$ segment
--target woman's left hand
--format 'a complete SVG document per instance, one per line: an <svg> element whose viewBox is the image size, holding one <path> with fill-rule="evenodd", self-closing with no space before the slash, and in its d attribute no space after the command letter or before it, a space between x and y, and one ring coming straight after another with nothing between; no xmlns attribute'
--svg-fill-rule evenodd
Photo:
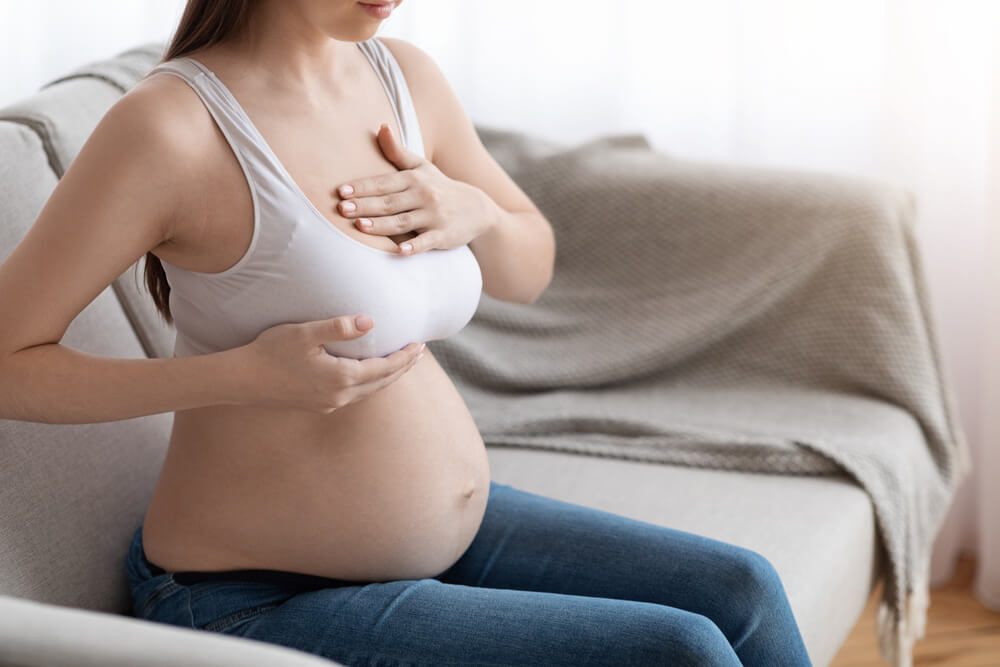
<svg viewBox="0 0 1000 667"><path fill-rule="evenodd" d="M377 141L385 157L400 169L394 173L356 179L337 187L336 192L342 199L338 203L340 215L355 220L355 227L367 233L391 236L413 231L419 234L399 244L400 254L411 254L433 249L448 249L463 246L489 229L495 219L496 204L478 187L447 177L431 162L419 154L404 147L397 139L387 124L382 124L377 135Z"/></svg>

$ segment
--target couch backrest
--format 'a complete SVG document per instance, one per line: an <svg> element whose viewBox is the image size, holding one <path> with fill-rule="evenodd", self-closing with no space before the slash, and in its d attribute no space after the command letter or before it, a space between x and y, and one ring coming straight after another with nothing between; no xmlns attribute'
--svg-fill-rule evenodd
<svg viewBox="0 0 1000 667"><path fill-rule="evenodd" d="M123 564L130 538L142 519L166 452L172 420L171 412L146 417L92 424L53 424L0 420L0 594L125 614L131 604ZM36 94L0 110L0 262L4 261L30 228L56 184L102 116L118 98L158 61L166 44L148 44L102 62L89 64L46 85ZM60 343L89 353L121 358L172 355L173 328L157 316L141 280L142 259L107 288L74 319Z"/></svg>

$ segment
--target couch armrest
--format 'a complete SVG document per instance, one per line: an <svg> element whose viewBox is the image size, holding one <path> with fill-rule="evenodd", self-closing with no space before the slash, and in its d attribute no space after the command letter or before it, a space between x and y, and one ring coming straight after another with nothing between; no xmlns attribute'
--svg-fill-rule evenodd
<svg viewBox="0 0 1000 667"><path fill-rule="evenodd" d="M7 667L151 667L230 667L234 665L266 667L329 667L340 663L304 652L269 643L102 612L61 606L8 596L0 596L0 665Z"/></svg>

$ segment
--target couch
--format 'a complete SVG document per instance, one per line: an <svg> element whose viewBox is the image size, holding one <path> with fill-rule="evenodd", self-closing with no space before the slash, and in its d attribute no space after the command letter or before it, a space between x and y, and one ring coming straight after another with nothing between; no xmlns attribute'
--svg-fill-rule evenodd
<svg viewBox="0 0 1000 667"><path fill-rule="evenodd" d="M331 662L290 649L199 630L178 628L131 617L129 590L122 564L129 540L142 519L167 448L172 417L169 413L104 423L63 425L0 420L0 664L26 667L96 665L327 665ZM828 665L859 617L882 572L884 557L879 549L873 507L866 493L847 476L801 476L752 473L649 463L560 452L493 446L487 448L494 479L523 489L735 543L766 555L780 573L814 665ZM157 62L166 44L148 43L98 62L88 63L42 86L37 93L0 109L0 259L5 259L30 227L62 174L106 110ZM159 318L142 283L142 257L76 317L61 343L94 354L124 358L170 358L175 330ZM502 132L477 125L484 146L493 151ZM499 149L494 155L503 166L505 157Z"/></svg>

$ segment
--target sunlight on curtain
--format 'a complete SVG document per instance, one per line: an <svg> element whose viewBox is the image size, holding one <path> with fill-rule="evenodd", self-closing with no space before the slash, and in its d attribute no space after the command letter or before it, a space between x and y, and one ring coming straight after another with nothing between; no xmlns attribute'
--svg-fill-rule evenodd
<svg viewBox="0 0 1000 667"><path fill-rule="evenodd" d="M976 594L981 601L996 610L1000 610L1000 524L997 517L1000 512L1000 485L996 481L1000 466L1000 446L996 443L1000 431L1000 413L993 406L1000 405L1000 301L996 297L1000 292L1000 220L1000 48L995 48L993 54L992 129L990 139L989 173L992 185L988 190L990 274L985 291L984 310L988 315L988 321L985 366L987 378L984 394L980 457L978 463L982 471L981 482L977 489L976 506L980 508L977 519L979 542L978 556L982 562L991 563L988 568L980 568L975 583Z"/></svg>
<svg viewBox="0 0 1000 667"><path fill-rule="evenodd" d="M146 41L166 40L178 22L185 2L181 0L91 0L84 2L73 0L0 0L0 56L4 65L0 79L0 107L32 94L43 84L89 61L106 58Z"/></svg>

